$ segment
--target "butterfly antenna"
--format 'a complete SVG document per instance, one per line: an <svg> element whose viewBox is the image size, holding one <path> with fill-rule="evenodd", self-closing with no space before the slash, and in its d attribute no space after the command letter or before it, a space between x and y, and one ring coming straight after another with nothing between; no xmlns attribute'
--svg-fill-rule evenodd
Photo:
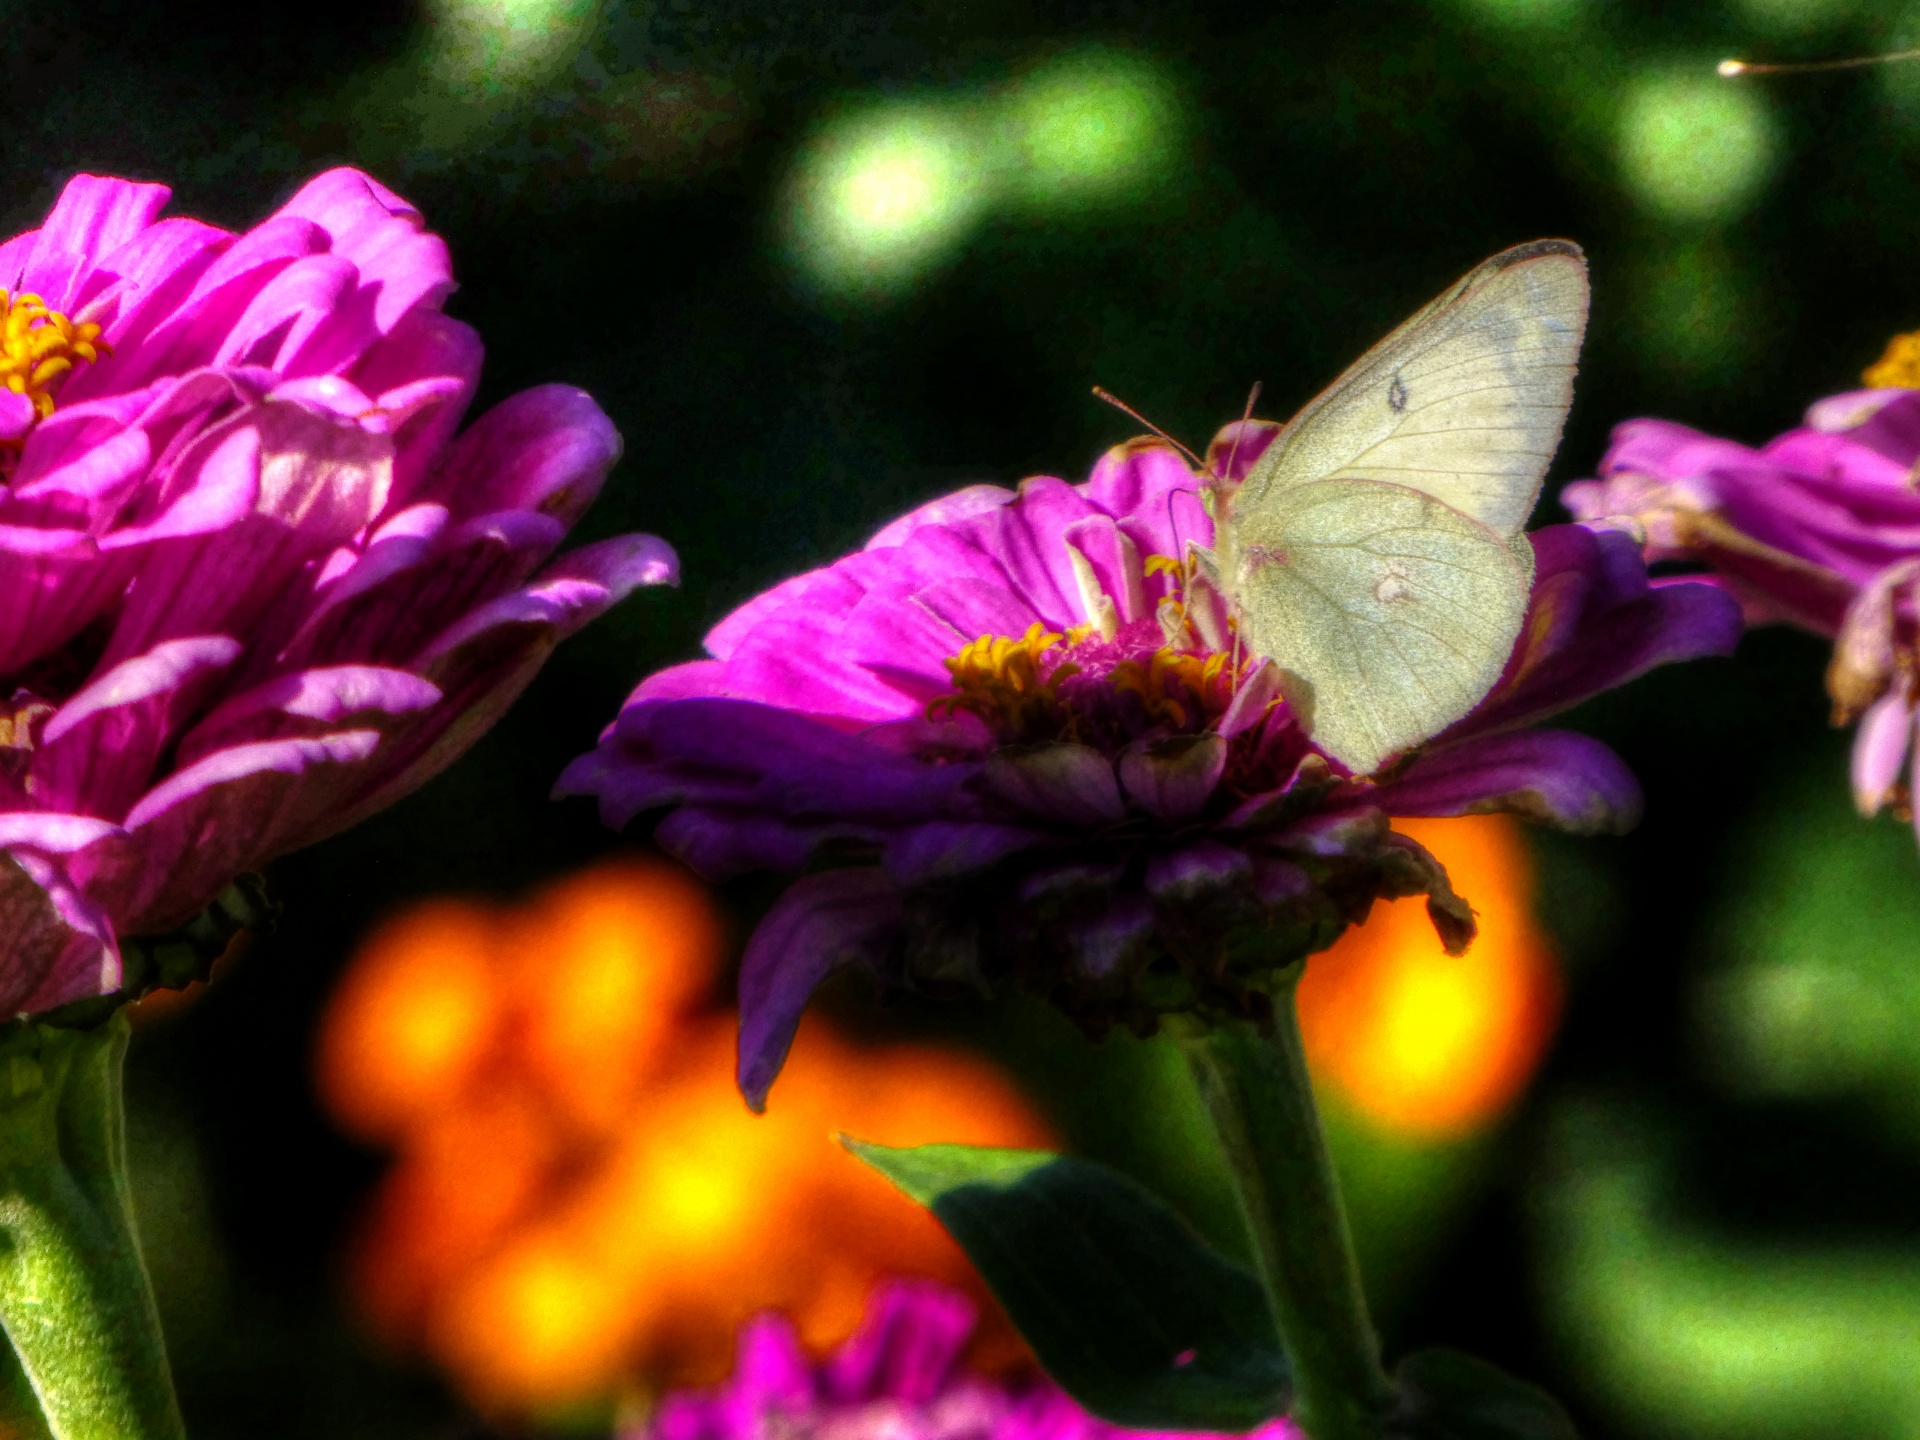
<svg viewBox="0 0 1920 1440"><path fill-rule="evenodd" d="M1883 64L1897 63L1920 59L1920 47L1895 52L1822 61L1787 63L1758 63L1729 58L1718 63L1716 72L1723 78L1823 72L1863 68Z"/></svg>
<svg viewBox="0 0 1920 1440"><path fill-rule="evenodd" d="M1147 419L1136 410L1100 386L1094 386L1092 392L1096 397L1127 415L1142 425L1152 433L1176 448L1202 470L1209 470L1204 461L1189 447Z"/></svg>
<svg viewBox="0 0 1920 1440"><path fill-rule="evenodd" d="M1180 493L1194 493L1181 487L1169 491L1166 497L1166 509L1170 532L1173 538L1173 558L1177 565L1179 601L1182 610L1183 624L1190 624L1186 617L1190 602L1187 567L1187 561L1182 549L1177 520L1174 510L1174 497Z"/></svg>
<svg viewBox="0 0 1920 1440"><path fill-rule="evenodd" d="M1253 411L1262 390L1262 382L1256 381L1251 387L1241 421L1243 427L1251 420ZM1242 436L1242 432L1237 429L1225 469L1227 474L1233 473L1236 464Z"/></svg>

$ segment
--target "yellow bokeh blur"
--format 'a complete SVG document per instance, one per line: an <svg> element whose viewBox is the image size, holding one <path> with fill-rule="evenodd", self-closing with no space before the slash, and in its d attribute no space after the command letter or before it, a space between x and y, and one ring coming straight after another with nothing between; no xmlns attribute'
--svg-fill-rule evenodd
<svg viewBox="0 0 1920 1440"><path fill-rule="evenodd" d="M1367 921L1309 963L1297 995L1307 1053L1317 1079L1335 1087L1364 1117L1393 1132L1433 1140L1469 1132L1495 1120L1526 1084L1551 1033L1561 999L1558 970L1546 938L1532 915L1532 872L1518 823L1503 815L1396 821L1396 828L1426 846L1446 866L1455 889L1475 907L1480 929L1472 948L1458 958L1446 955L1419 899L1377 905Z"/></svg>
<svg viewBox="0 0 1920 1440"><path fill-rule="evenodd" d="M870 1284L893 1273L929 1275L985 1293L938 1222L833 1143L841 1130L884 1143L1050 1144L1053 1136L1006 1078L980 1059L931 1046L854 1046L816 1018L804 1024L766 1117L751 1115L733 1083L736 1018L714 1002L723 932L706 891L664 863L613 862L558 882L515 907L436 899L397 916L367 939L335 996L322 1027L316 1072L324 1103L347 1130L396 1151L352 1253L348 1281L359 1311L390 1345L430 1355L474 1403L493 1412L540 1411L596 1401L632 1384L682 1383L723 1374L738 1326L763 1308L785 1309L810 1344L829 1346L852 1332Z"/></svg>

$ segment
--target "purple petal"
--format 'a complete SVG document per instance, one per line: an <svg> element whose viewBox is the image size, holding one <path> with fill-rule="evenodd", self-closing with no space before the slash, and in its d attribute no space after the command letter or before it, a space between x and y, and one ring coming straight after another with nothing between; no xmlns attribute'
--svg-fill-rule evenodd
<svg viewBox="0 0 1920 1440"><path fill-rule="evenodd" d="M987 868L1005 857L1047 842L1046 834L1028 828L980 822L935 821L914 826L889 838L882 852L882 863L890 875L903 887L952 878Z"/></svg>
<svg viewBox="0 0 1920 1440"><path fill-rule="evenodd" d="M1541 569L1521 638L1503 676L1484 702L1449 733L1463 735L1528 723L1558 712L1667 662L1733 652L1744 627L1738 606L1723 590L1707 584L1681 583L1644 588L1644 570L1631 538L1616 532L1596 536L1576 525L1535 532L1536 553L1551 563ZM1578 556L1577 563L1561 563L1569 546Z"/></svg>
<svg viewBox="0 0 1920 1440"><path fill-rule="evenodd" d="M1862 815L1875 815L1889 800L1903 769L1914 733L1915 712L1897 686L1868 708L1860 720L1854 737L1851 760L1851 779L1855 802Z"/></svg>
<svg viewBox="0 0 1920 1440"><path fill-rule="evenodd" d="M709 654L720 660L727 660L760 622L793 606L844 614L851 610L867 592L849 572L853 567L838 564L799 575L783 582L737 608L710 630L702 643Z"/></svg>
<svg viewBox="0 0 1920 1440"><path fill-rule="evenodd" d="M943 496L900 517L874 534L864 548L869 551L899 546L924 525L950 526L974 516L1005 507L1016 498L1016 492L1001 486L989 484L975 484Z"/></svg>
<svg viewBox="0 0 1920 1440"><path fill-rule="evenodd" d="M301 188L279 214L309 220L330 235L333 250L353 262L366 284L380 296L375 318L382 333L392 329L406 312L417 305L437 305L454 289L450 261L444 241L423 229L418 210L363 172L344 167L324 173Z"/></svg>
<svg viewBox="0 0 1920 1440"><path fill-rule="evenodd" d="M1242 680L1233 700L1217 726L1218 734L1231 739L1265 720L1268 712L1283 696L1279 667L1269 661L1262 661L1250 677Z"/></svg>
<svg viewBox="0 0 1920 1440"><path fill-rule="evenodd" d="M1163 504L1167 495L1179 491L1198 491L1199 483L1183 458L1169 445L1155 437L1144 437L1110 448L1096 463L1081 490L1085 498L1113 517L1130 516L1149 507Z"/></svg>
<svg viewBox="0 0 1920 1440"><path fill-rule="evenodd" d="M738 1084L751 1109L764 1111L767 1094L785 1059L803 1011L813 991L830 974L848 964L875 961L892 945L903 916L900 896L890 877L875 867L857 867L809 875L793 883L758 926L745 949L738 986L740 1014Z"/></svg>
<svg viewBox="0 0 1920 1440"><path fill-rule="evenodd" d="M55 862L30 852L0 851L0 930L7 938L7 964L0 968L0 1012L10 1016L35 1012L115 990L121 982L121 959L110 922L78 891Z"/></svg>
<svg viewBox="0 0 1920 1440"><path fill-rule="evenodd" d="M1102 981L1131 972L1147 958L1157 923L1152 903L1140 894L1116 894L1091 917L1075 926L1070 936L1079 970L1091 980Z"/></svg>
<svg viewBox="0 0 1920 1440"><path fill-rule="evenodd" d="M0 848L23 848L55 855L75 853L110 837L123 833L119 826L96 817L40 811L0 812Z"/></svg>
<svg viewBox="0 0 1920 1440"><path fill-rule="evenodd" d="M264 741L216 752L182 769L153 789L128 814L125 826L142 852L139 875L123 880L132 898L121 928L136 933L167 930L189 918L236 875L296 846L314 822L356 789L380 742L377 731L346 731L320 738Z"/></svg>
<svg viewBox="0 0 1920 1440"><path fill-rule="evenodd" d="M48 721L31 765L33 792L41 804L117 817L140 797L157 762L172 743L181 725L243 651L239 642L227 636L198 636L160 643L146 654L118 663L76 694Z"/></svg>
<svg viewBox="0 0 1920 1440"><path fill-rule="evenodd" d="M98 262L128 243L153 222L170 197L169 188L83 174L72 177L25 254L17 274L0 276L7 289L40 294L53 309L70 313L88 261Z"/></svg>
<svg viewBox="0 0 1920 1440"><path fill-rule="evenodd" d="M655 832L656 843L708 879L721 881L762 869L796 873L827 847L876 849L885 835L878 827L843 821L791 821L759 813L749 808L691 803L680 806L662 820Z"/></svg>
<svg viewBox="0 0 1920 1440"><path fill-rule="evenodd" d="M1237 887L1252 874L1252 862L1245 853L1211 840L1202 839L1173 852L1156 856L1149 862L1145 875L1145 885L1148 892L1164 903L1189 906L1217 897L1222 890Z"/></svg>
<svg viewBox="0 0 1920 1440"><path fill-rule="evenodd" d="M1446 816L1506 811L1577 834L1625 833L1638 821L1643 804L1639 785L1617 755L1599 741L1567 731L1527 730L1473 738L1424 754L1396 780L1377 789L1373 802L1397 816Z"/></svg>
<svg viewBox="0 0 1920 1440"><path fill-rule="evenodd" d="M446 768L492 727L526 688L558 644L638 586L670 581L677 575L677 559L668 545L652 536L623 536L572 552L550 567L533 585L479 608L449 629L414 660L422 679L438 688L444 699L415 722L388 734L378 770L350 805L316 818L316 827L300 835L296 844L309 844L345 829L404 797Z"/></svg>
<svg viewBox="0 0 1920 1440"><path fill-rule="evenodd" d="M528 510L551 517L567 527L575 523L595 499L623 447L620 436L599 406L583 391L563 385L545 385L516 394L483 414L453 445L425 485L420 498L441 500L458 518L509 510Z"/></svg>
<svg viewBox="0 0 1920 1440"><path fill-rule="evenodd" d="M1044 476L1023 481L1016 504L984 514L961 529L980 533L984 548L998 560L1010 585L1051 629L1065 629L1080 621L1078 588L1070 560L1058 537L1074 522L1098 512L1075 488L1056 478Z"/></svg>
<svg viewBox="0 0 1920 1440"><path fill-rule="evenodd" d="M441 690L430 682L408 672L374 666L349 665L305 670L281 676L223 702L179 741L179 764L186 766L213 752L242 744L340 728L386 729L394 719L427 711L444 699Z"/></svg>
<svg viewBox="0 0 1920 1440"><path fill-rule="evenodd" d="M979 786L995 799L1036 818L1072 828L1085 828L1114 823L1125 817L1125 807L1111 762L1098 751L1086 745L1057 743L1020 750L1001 750L988 757Z"/></svg>
<svg viewBox="0 0 1920 1440"><path fill-rule="evenodd" d="M944 656L954 655L960 647L984 636L1022 637L1035 622L1046 622L1018 596L1001 585L968 576L936 583L916 593L914 603L943 623L942 638L935 646Z"/></svg>
<svg viewBox="0 0 1920 1440"><path fill-rule="evenodd" d="M1227 738L1218 733L1204 734L1138 742L1122 754L1119 764L1120 779L1131 801L1158 819L1176 822L1196 817L1212 797L1224 773L1228 754Z"/></svg>
<svg viewBox="0 0 1920 1440"><path fill-rule="evenodd" d="M890 1281L870 1300L856 1332L827 1361L820 1372L826 1398L844 1404L888 1400L908 1406L929 1406L947 1391L978 1318L974 1305L958 1292L923 1282Z"/></svg>

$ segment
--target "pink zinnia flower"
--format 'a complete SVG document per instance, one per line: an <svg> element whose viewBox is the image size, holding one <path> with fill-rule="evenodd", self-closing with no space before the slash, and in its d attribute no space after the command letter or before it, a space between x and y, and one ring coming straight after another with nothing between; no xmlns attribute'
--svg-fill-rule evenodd
<svg viewBox="0 0 1920 1440"><path fill-rule="evenodd" d="M1785 621L1836 641L1827 679L1836 725L1859 720L1853 752L1853 787L1861 812L1911 805L1912 784L1902 781L1920 712L1920 451L1920 337L1899 337L1866 377L1873 388L1830 396L1810 406L1803 424L1756 449L1670 422L1642 418L1618 426L1595 479L1569 485L1561 498L1583 520L1617 525L1644 541L1649 559L1702 561L1742 604L1751 623Z"/></svg>
<svg viewBox="0 0 1920 1440"><path fill-rule="evenodd" d="M0 246L0 1012L36 1012L143 981L125 973L117 937L168 934L192 921L239 874L385 807L450 763L498 718L559 640L634 587L673 579L673 552L651 536L624 536L545 563L596 494L621 445L609 421L582 391L550 385L507 399L454 438L481 369L479 336L440 312L453 284L446 247L406 202L365 175L342 169L319 176L263 224L238 236L186 218L159 219L167 188L85 175L72 179L42 226Z"/></svg>
<svg viewBox="0 0 1920 1440"><path fill-rule="evenodd" d="M1109 452L1083 486L1038 477L1014 492L982 484L942 498L884 527L862 551L761 594L721 622L706 639L711 657L648 677L592 752L562 776L563 791L595 793L610 825L668 806L657 839L708 876L762 869L809 872L788 890L750 939L741 976L741 1088L761 1104L812 989L837 967L860 964L887 985L988 990L1015 982L1051 998L1092 1028L1120 1022L1146 1032L1168 1011L1264 1016L1273 972L1328 944L1379 895L1425 894L1444 938L1457 949L1471 937L1471 916L1427 851L1391 829L1390 818L1509 809L1576 831L1618 830L1634 822L1641 801L1635 781L1607 747L1577 734L1523 727L1662 662L1730 649L1740 629L1734 604L1708 585L1651 586L1631 540L1563 525L1533 535L1537 571L1528 623L1502 678L1474 712L1420 750L1359 779L1320 752L1281 696L1276 672L1236 645L1232 619L1187 556L1213 537L1196 476L1168 447L1140 441ZM1258 422L1215 441L1215 461L1244 476L1279 427Z"/></svg>
<svg viewBox="0 0 1920 1440"><path fill-rule="evenodd" d="M1043 1375L1009 1382L968 1370L962 1357L977 1316L965 1296L933 1283L901 1280L876 1289L856 1333L823 1362L810 1362L785 1319L769 1313L750 1322L741 1332L733 1375L717 1390L668 1394L645 1425L628 1434L624 1440L1123 1440L1153 1437L1155 1432L1128 1430L1094 1418ZM1275 1419L1251 1432L1252 1440L1301 1440L1301 1432L1287 1419Z"/></svg>

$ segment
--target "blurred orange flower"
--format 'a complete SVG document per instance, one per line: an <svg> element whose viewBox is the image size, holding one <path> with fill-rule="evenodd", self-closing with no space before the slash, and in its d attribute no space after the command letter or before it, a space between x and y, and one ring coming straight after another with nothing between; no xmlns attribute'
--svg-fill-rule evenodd
<svg viewBox="0 0 1920 1440"><path fill-rule="evenodd" d="M705 890L663 863L611 862L554 885L513 909L468 901L431 900L392 919L365 942L334 997L321 1029L317 1074L324 1103L347 1131L397 1152L350 1259L349 1285L359 1306L385 1338L431 1355L480 1406L532 1410L606 1395L633 1377L679 1385L724 1375L738 1326L763 1308L786 1310L810 1346L829 1347L852 1333L871 1282L900 1272L941 1278L984 1295L963 1256L932 1218L838 1148L836 1130L896 1145L938 1140L1038 1147L1053 1137L1006 1078L980 1059L925 1045L856 1046L816 1019L802 1029L779 1094L766 1117L750 1115L733 1084L734 1015L712 1003L723 934Z"/></svg>
<svg viewBox="0 0 1920 1440"><path fill-rule="evenodd" d="M324 1018L317 1065L322 1098L344 1129L397 1152L350 1259L349 1285L361 1310L390 1341L431 1355L480 1406L534 1410L607 1395L632 1380L679 1386L724 1375L737 1328L759 1310L784 1310L816 1353L848 1337L874 1280L899 1273L941 1278L985 1297L968 1263L933 1219L832 1143L838 1130L887 1143L1052 1144L1052 1136L1007 1079L980 1059L927 1045L857 1046L816 1016L804 1024L767 1116L751 1116L733 1083L735 1015L714 1003L723 935L705 889L664 863L602 864L509 907L440 899L390 919L363 944ZM1558 966L1531 913L1532 876L1518 826L1504 816L1399 823L1440 858L1480 914L1481 936L1465 957L1446 957L1417 901L1387 903L1308 967L1298 993L1301 1021L1314 1073L1375 1124L1417 1140L1445 1139L1489 1124L1523 1089L1550 1038L1561 1000ZM1013 1342L1004 1328L985 1342L1005 1353Z"/></svg>
<svg viewBox="0 0 1920 1440"><path fill-rule="evenodd" d="M1296 994L1308 1059L1317 1079L1332 1085L1368 1119L1412 1139L1438 1140L1478 1129L1492 1121L1517 1097L1541 1059L1558 1017L1562 987L1555 956L1532 914L1533 876L1519 824L1509 816L1489 815L1450 819L1396 820L1394 827L1422 843L1446 866L1454 886L1477 910L1480 935L1464 956L1446 956L1420 901L1411 899L1376 905L1365 925L1349 930L1330 950L1310 961Z"/></svg>

